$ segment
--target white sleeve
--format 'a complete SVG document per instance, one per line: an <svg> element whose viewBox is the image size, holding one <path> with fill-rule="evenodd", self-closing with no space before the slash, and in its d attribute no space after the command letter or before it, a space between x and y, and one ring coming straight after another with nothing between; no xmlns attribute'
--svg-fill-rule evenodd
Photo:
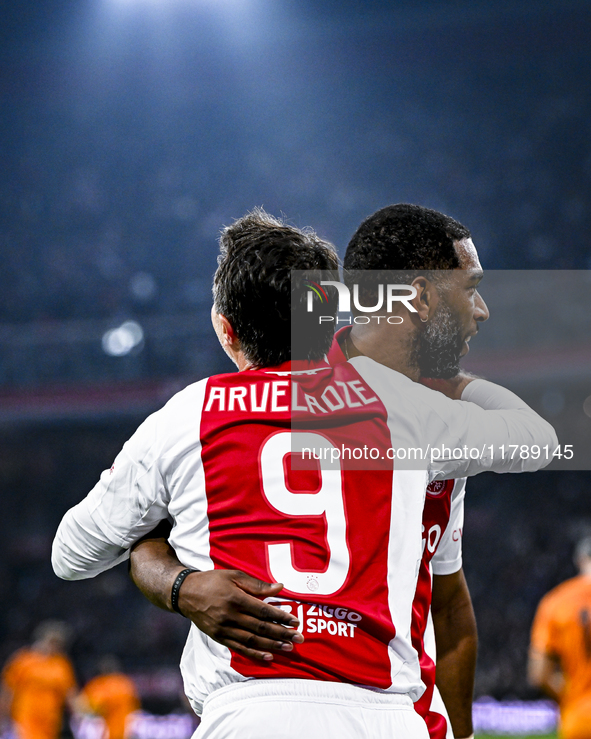
<svg viewBox="0 0 591 739"><path fill-rule="evenodd" d="M452 494L449 521L431 561L433 575L448 575L459 571L462 566L462 544L464 517L464 506L466 478L456 480Z"/></svg>
<svg viewBox="0 0 591 739"><path fill-rule="evenodd" d="M446 427L441 429L433 448L441 452L440 459L431 456L431 475L436 478L472 476L482 471L509 472L537 471L548 465L552 459L551 455L558 443L554 428L511 391L484 380L476 380L468 384L460 401L454 401L442 396L447 403L443 404L438 400L435 410ZM462 460L445 459L445 449L462 449L465 453ZM534 446L548 449L548 456L542 454L536 459L527 451L521 456L520 449L530 450ZM517 454L512 452L516 444Z"/></svg>
<svg viewBox="0 0 591 739"><path fill-rule="evenodd" d="M482 379L475 379L466 385L461 396L462 401L466 401L471 402L486 410L502 410L526 408L531 411L528 405L513 392L508 389L486 380Z"/></svg>
<svg viewBox="0 0 591 739"><path fill-rule="evenodd" d="M429 473L430 479L458 478L475 475L483 471L512 472L536 471L548 465L552 459L551 453L558 443L554 428L513 393L486 380L473 380L465 389L461 400L453 400L365 357L355 357L350 361L386 406L393 446L405 447L417 445L421 450L421 458ZM509 445L530 448L535 445L550 450L549 458L541 453L536 460L531 454L509 454ZM485 403L488 396L494 396L497 408L485 409L476 404L472 399ZM401 466L400 458L397 454L397 466ZM417 456L409 458L416 464Z"/></svg>
<svg viewBox="0 0 591 739"><path fill-rule="evenodd" d="M158 466L158 461L161 444L158 440L161 417L159 411L148 418L124 446L111 469L103 472L99 481L87 497L65 514L59 526L52 546L52 564L55 574L66 580L74 580L92 577L126 559L130 545L154 528L159 520L167 517L168 492Z"/></svg>

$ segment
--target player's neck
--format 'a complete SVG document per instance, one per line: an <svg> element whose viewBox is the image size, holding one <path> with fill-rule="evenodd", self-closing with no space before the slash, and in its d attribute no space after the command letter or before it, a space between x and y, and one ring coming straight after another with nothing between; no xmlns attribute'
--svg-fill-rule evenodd
<svg viewBox="0 0 591 739"><path fill-rule="evenodd" d="M343 344L343 350L348 359L360 355L366 356L377 362L405 375L417 383L421 375L419 369L412 359L411 339L407 332L396 326L398 330L394 331L382 326L371 327L366 324L359 326L353 326L350 332L345 338Z"/></svg>
<svg viewBox="0 0 591 739"><path fill-rule="evenodd" d="M232 358L237 367L239 372L240 372L256 368L253 365L248 359L247 360L241 350Z"/></svg>

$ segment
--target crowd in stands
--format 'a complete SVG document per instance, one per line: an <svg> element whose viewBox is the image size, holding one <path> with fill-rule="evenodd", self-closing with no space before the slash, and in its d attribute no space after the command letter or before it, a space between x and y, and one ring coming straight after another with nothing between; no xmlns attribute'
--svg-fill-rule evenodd
<svg viewBox="0 0 591 739"><path fill-rule="evenodd" d="M586 236L591 218L586 205L591 184L590 103L585 80L585 49L574 42L558 66L548 38L519 40L532 46L531 66L504 66L490 48L479 54L472 69L454 66L434 40L430 57L442 57L441 77L414 75L412 82L394 68L387 82L378 76L370 82L362 65L352 80L340 81L324 111L299 110L297 131L281 107L254 126L235 127L227 101L220 110L198 90L170 110L143 116L133 114L145 101L147 80L97 125L93 118L84 119L61 87L52 103L35 100L38 116L24 106L0 123L10 143L4 158L6 175L0 187L0 245L3 255L3 289L0 293L0 323L192 313L199 317L209 307L211 275L215 269L216 239L221 227L256 205L285 214L299 225L312 225L342 250L361 219L389 201L418 202L447 212L473 229L485 268L589 268ZM478 38L462 36L463 48L477 46ZM364 82L373 104L362 106ZM396 98L383 94L386 83L396 88ZM320 95L311 79L309 96ZM17 126L27 121L27 137ZM387 38L376 37L373 44L386 44ZM179 76L179 84L191 84L188 77Z"/></svg>

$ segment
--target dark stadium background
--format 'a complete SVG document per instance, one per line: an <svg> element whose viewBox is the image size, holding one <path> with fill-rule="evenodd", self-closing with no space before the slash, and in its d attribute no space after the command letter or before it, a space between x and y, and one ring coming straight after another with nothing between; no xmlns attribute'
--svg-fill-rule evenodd
<svg viewBox="0 0 591 739"><path fill-rule="evenodd" d="M84 583L63 583L53 576L49 562L51 539L65 510L84 496L144 416L186 383L230 368L209 326L210 290L219 229L257 204L302 226L312 225L342 251L363 217L390 202L415 202L447 212L471 228L485 269L591 270L591 126L590 3L565 0L354 2L350 0L65 0L61 2L12 0L1 4L0 51L0 477L2 524L0 559L0 662L29 639L33 627L43 618L63 618L74 626L73 657L81 680L91 675L97 655L115 651L140 679L146 705L156 712L179 706L176 670L188 623L149 605L130 584L124 566ZM537 698L526 683L525 660L532 615L541 595L573 572L572 542L591 525L590 472L548 472L525 476L482 475L468 484L464 560L481 634L476 695ZM590 366L570 376L567 356L563 373L557 369L543 388L549 413L572 413L588 434L591 410L584 417L581 400L591 395ZM528 373L516 369L507 381L533 392ZM585 319L573 297L569 321Z"/></svg>

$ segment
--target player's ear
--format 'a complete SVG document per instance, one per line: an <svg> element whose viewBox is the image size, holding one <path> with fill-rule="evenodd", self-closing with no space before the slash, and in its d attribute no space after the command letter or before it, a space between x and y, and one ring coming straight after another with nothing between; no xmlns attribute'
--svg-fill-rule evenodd
<svg viewBox="0 0 591 739"><path fill-rule="evenodd" d="M234 329L230 321L222 314L216 312L215 308L212 307L211 316L212 324L221 346L224 351L236 366L242 370L242 355L240 342Z"/></svg>
<svg viewBox="0 0 591 739"><path fill-rule="evenodd" d="M218 319L221 332L220 341L224 347L234 347L238 341L238 338L232 325L228 319L222 314L217 314Z"/></svg>
<svg viewBox="0 0 591 739"><path fill-rule="evenodd" d="M411 284L417 290L417 294L410 302L417 311L416 315L422 323L426 323L432 315L439 299L437 291L433 282L424 276L418 276Z"/></svg>

